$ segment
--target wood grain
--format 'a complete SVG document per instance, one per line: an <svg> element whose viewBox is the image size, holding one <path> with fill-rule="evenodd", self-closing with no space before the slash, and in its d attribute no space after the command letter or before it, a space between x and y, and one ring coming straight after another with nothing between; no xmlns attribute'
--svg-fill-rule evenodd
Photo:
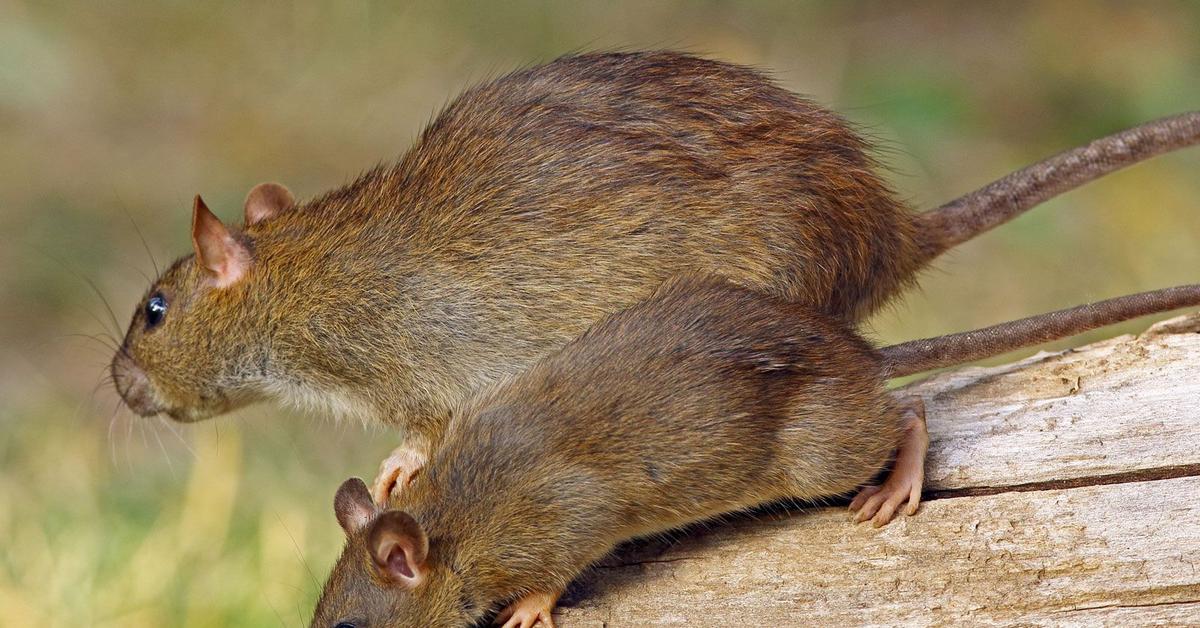
<svg viewBox="0 0 1200 628"><path fill-rule="evenodd" d="M1200 318L1170 320L1137 337L1125 336L1067 352L1040 355L1012 365L951 371L901 391L925 398L931 439L926 486L933 491L985 487L1004 487L1119 474L1147 474L1160 469L1165 476L1200 474L1200 378L1196 360L1200 355L1200 336L1182 323L1196 323Z"/></svg>

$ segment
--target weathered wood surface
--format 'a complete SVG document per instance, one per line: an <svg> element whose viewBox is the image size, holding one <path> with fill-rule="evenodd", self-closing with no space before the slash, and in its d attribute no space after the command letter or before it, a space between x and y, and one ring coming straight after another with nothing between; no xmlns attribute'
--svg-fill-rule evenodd
<svg viewBox="0 0 1200 628"><path fill-rule="evenodd" d="M993 368L970 368L944 374L905 390L926 399L931 440L928 486L933 491L1059 482L1115 475L1200 475L1200 332L1200 316L1163 322L1137 337L1125 336L1067 352L1039 355L1016 364Z"/></svg>
<svg viewBox="0 0 1200 628"><path fill-rule="evenodd" d="M1127 336L1062 353L1039 355L1014 365L949 372L902 390L926 398L932 440L927 501L915 517L898 520L882 530L850 524L842 507L817 508L801 513L742 520L680 537L672 543L647 544L621 552L584 579L580 590L559 614L560 626L632 626L989 625L1058 626L1200 625L1200 315L1160 324L1138 337Z"/></svg>

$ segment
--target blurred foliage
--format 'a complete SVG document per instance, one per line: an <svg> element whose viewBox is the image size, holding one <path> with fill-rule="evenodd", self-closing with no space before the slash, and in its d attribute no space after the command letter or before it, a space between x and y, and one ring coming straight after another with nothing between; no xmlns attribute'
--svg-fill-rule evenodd
<svg viewBox="0 0 1200 628"><path fill-rule="evenodd" d="M369 475L394 441L388 433L255 407L230 418L191 426L139 420L118 408L113 391L99 382L110 351L96 334L119 334L155 267L186 251L190 196L200 191L220 214L233 218L247 189L261 180L280 180L309 197L399 153L442 105L468 84L572 50L672 47L766 68L784 85L842 111L877 139L895 187L918 207L927 208L1043 156L1136 123L1200 104L1200 2L883 3L708 2L302 3L175 2L25 3L0 0L0 434L0 625L243 626L303 624L341 540L329 508L333 490L348 474ZM1070 194L957 251L924 278L923 288L871 323L881 342L969 328L1106 296L1193 281L1200 266L1200 150L1158 159ZM114 305L115 324L89 282ZM1142 320L1102 334L1140 329Z"/></svg>

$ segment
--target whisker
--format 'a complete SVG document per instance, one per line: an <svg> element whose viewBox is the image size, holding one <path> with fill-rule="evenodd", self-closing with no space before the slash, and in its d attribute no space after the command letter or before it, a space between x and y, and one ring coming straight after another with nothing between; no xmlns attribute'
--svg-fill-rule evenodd
<svg viewBox="0 0 1200 628"><path fill-rule="evenodd" d="M95 322L101 327L101 332L106 336L111 336L107 329L107 324L102 318L102 317L95 313L93 309L89 307L84 308L84 310L92 319Z"/></svg>
<svg viewBox="0 0 1200 628"><path fill-rule="evenodd" d="M106 356L111 356L111 353L115 351L115 347L109 346L111 335L104 331L102 334L88 334L84 333L74 334L65 334L49 337L44 340L31 345L31 349L39 353L43 353L49 348L57 351L70 340L83 339L98 343L103 347ZM97 350L96 346L90 344L86 346L91 350Z"/></svg>
<svg viewBox="0 0 1200 628"><path fill-rule="evenodd" d="M290 538L300 561L308 574L316 590L320 591L320 585L315 575L310 566L307 562L298 543L284 522L278 511L273 511L278 521Z"/></svg>
<svg viewBox="0 0 1200 628"><path fill-rule="evenodd" d="M80 338L90 340L99 343L105 349L110 352L115 352L119 350L120 346L113 337L105 332L101 334L93 334L81 333L65 334L55 337L59 340L70 338Z"/></svg>
<svg viewBox="0 0 1200 628"><path fill-rule="evenodd" d="M172 478L177 480L179 476L176 471L170 456L162 440L158 429L151 427L150 429L158 443L171 472Z"/></svg>
<svg viewBox="0 0 1200 628"><path fill-rule="evenodd" d="M121 336L121 326L109 302L99 289L95 282L80 272L76 270L73 266L44 248L29 243L28 246L40 254L53 261L65 270L88 285L93 292L98 296L104 305L109 315L111 321L114 327L115 336ZM89 313L100 323L102 328L107 325L89 310Z"/></svg>
<svg viewBox="0 0 1200 628"><path fill-rule="evenodd" d="M97 286L90 278L82 277L91 288L95 294L99 297L104 305L107 312L114 327L114 333L119 334L121 330L121 325L112 308L110 303Z"/></svg>
<svg viewBox="0 0 1200 628"><path fill-rule="evenodd" d="M96 394L105 384L111 382L111 374L102 372L96 383L92 388L90 393L86 399L81 399L75 411L75 419L78 421L84 410L85 405L90 408L94 406Z"/></svg>
<svg viewBox="0 0 1200 628"><path fill-rule="evenodd" d="M279 584L297 593L302 594L307 594L308 592L305 588L301 587L285 582L280 581Z"/></svg>
<svg viewBox="0 0 1200 628"><path fill-rule="evenodd" d="M81 349L87 351L90 357L96 357L103 358L97 361L91 359L88 365L94 367L99 370L103 370L111 358L112 352L106 348L102 348L91 345L87 345Z"/></svg>
<svg viewBox="0 0 1200 628"><path fill-rule="evenodd" d="M273 612L276 616L280 623L285 628L287 625L282 615L271 601L268 596L264 595L264 599L271 608Z"/></svg>
<svg viewBox="0 0 1200 628"><path fill-rule="evenodd" d="M148 442L145 431L146 430L145 421L138 421L137 423L139 432L141 436L143 444L143 448L147 450L149 449Z"/></svg>
<svg viewBox="0 0 1200 628"><path fill-rule="evenodd" d="M132 472L131 450L132 448L132 433L134 421L130 417L126 416L125 445L125 449L126 467L128 472Z"/></svg>
<svg viewBox="0 0 1200 628"><path fill-rule="evenodd" d="M150 258L154 269L156 277L161 275L157 261L146 240L143 233L131 214L128 210L127 205L114 186L113 191L114 195L118 200L119 206L133 227L145 251ZM149 284L154 282L148 279Z"/></svg>
<svg viewBox="0 0 1200 628"><path fill-rule="evenodd" d="M159 424L164 426L169 430L191 455L193 460L199 459L194 449L191 445L176 428L176 426L168 419L162 419Z"/></svg>
<svg viewBox="0 0 1200 628"><path fill-rule="evenodd" d="M110 461L113 468L117 468L116 451L116 444L113 435L114 428L118 417L122 401L118 400L114 406L109 418L108 433L108 439L110 447Z"/></svg>
<svg viewBox="0 0 1200 628"><path fill-rule="evenodd" d="M126 261L122 261L123 265L133 270L144 278L148 286L153 284L154 280L149 277L142 269L133 264Z"/></svg>

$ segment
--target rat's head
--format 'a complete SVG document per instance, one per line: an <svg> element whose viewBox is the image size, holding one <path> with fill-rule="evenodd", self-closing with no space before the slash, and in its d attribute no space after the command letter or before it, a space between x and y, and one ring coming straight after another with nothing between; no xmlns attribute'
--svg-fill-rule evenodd
<svg viewBox="0 0 1200 628"><path fill-rule="evenodd" d="M269 283L256 264L253 241L245 233L232 231L220 222L197 195L194 202L192 232L194 253L178 260L156 280L138 306L123 342L110 364L114 384L127 405L137 414L148 416L164 413L179 421L193 421L219 414L255 400L256 394L250 384L263 373L271 318ZM295 202L286 188L277 184L262 184L253 188L244 205L247 227L289 208Z"/></svg>
<svg viewBox="0 0 1200 628"><path fill-rule="evenodd" d="M374 504L365 484L359 478L350 478L339 488L334 502L336 516L347 537L347 542L325 585L311 624L313 628L365 628L408 627L436 628L469 625L473 620L461 578L444 564L435 543L433 547L422 526L409 513L393 509L383 510Z"/></svg>

